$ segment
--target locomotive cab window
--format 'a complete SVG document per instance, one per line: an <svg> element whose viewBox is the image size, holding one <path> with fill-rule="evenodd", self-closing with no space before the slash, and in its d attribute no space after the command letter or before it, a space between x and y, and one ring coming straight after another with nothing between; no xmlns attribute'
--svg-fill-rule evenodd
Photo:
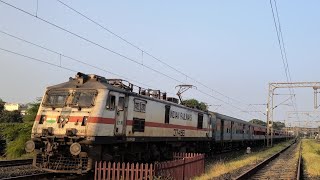
<svg viewBox="0 0 320 180"><path fill-rule="evenodd" d="M109 95L108 99L107 100L106 109L111 110L109 111L113 111L115 108L115 101L116 97L113 95Z"/></svg>
<svg viewBox="0 0 320 180"><path fill-rule="evenodd" d="M51 90L50 89L47 93L46 98L43 104L44 106L51 107L64 107L66 104L67 98L68 100L69 92L67 91Z"/></svg>
<svg viewBox="0 0 320 180"><path fill-rule="evenodd" d="M94 100L97 93L96 91L76 91L73 96L72 102L71 106L76 107L90 107L94 105Z"/></svg>
<svg viewBox="0 0 320 180"><path fill-rule="evenodd" d="M198 116L198 120L197 127L198 129L202 129L203 127L203 114L200 114L199 112Z"/></svg>

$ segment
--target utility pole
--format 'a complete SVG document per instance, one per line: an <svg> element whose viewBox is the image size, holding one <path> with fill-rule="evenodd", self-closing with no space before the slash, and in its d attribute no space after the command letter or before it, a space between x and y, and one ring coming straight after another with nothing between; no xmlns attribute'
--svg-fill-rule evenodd
<svg viewBox="0 0 320 180"><path fill-rule="evenodd" d="M320 82L294 82L290 83L269 83L268 97L267 104L267 145L268 147L273 146L273 118L274 100L274 93L276 89L285 88L313 88L314 90L314 92L317 92L320 87ZM316 95L317 93L314 93L314 106L316 110L317 108L317 104Z"/></svg>

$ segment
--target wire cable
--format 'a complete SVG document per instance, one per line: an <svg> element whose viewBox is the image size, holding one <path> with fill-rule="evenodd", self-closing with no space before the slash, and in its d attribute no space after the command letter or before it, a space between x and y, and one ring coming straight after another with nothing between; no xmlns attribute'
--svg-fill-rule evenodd
<svg viewBox="0 0 320 180"><path fill-rule="evenodd" d="M142 54L146 54L147 55L166 66L175 71L179 73L187 78L192 80L198 84L199 84L208 89L228 99L228 101L232 100L239 103L244 104L246 104L240 101L230 97L216 90L215 90L201 82L192 77L191 77L183 72L165 62L159 58L156 57L147 51L143 49L131 42L114 32L105 26L101 24L89 17L83 13L77 10L69 5L65 3L60 0L55 0L72 11L96 25L113 35L119 39L125 42L138 50L142 52Z"/></svg>
<svg viewBox="0 0 320 180"><path fill-rule="evenodd" d="M117 52L106 47L100 44L90 40L80 35L70 31L60 26L42 18L38 16L36 16L24 10L13 5L3 1L4 0L0 0L0 2L9 6L26 14L42 21L63 31L68 33L82 40L92 44L103 49L108 51L125 59L135 63L153 71L157 73L167 77L168 78L178 82L183 83L183 82L170 76L155 69L149 66L143 64L129 57Z"/></svg>
<svg viewBox="0 0 320 180"><path fill-rule="evenodd" d="M23 42L34 46L45 50L49 52L53 53L59 56L60 58L60 65L58 66L61 66L61 57L63 57L67 58L71 60L79 63L96 69L119 77L132 82L135 82L144 86L148 88L154 89L156 89L151 86L135 80L133 79L128 78L124 76L107 70L91 64L87 63L83 61L69 56L56 51L45 47L41 45L31 42L20 37L18 37L14 35L8 33L1 30L0 29L0 33L2 33L15 39L19 40Z"/></svg>
<svg viewBox="0 0 320 180"><path fill-rule="evenodd" d="M283 63L286 79L288 83L292 82L291 74L289 68L288 60L286 50L284 41L281 28L281 24L278 11L276 0L273 0L274 2L275 9L274 11L272 0L270 0L269 1L272 13L273 19L274 24L277 36L277 39L281 55L281 58ZM297 111L296 99L295 95L293 98L291 95L291 101L293 105L294 110ZM291 86L289 89L290 94L294 94L294 90ZM298 118L299 120L299 116L297 116ZM294 102L293 100L294 97ZM277 20L276 18L277 16Z"/></svg>
<svg viewBox="0 0 320 180"><path fill-rule="evenodd" d="M60 26L49 21L38 16L36 16L24 10L13 5L2 0L0 0L0 2L17 10L42 21L50 25L59 29L83 40L96 46L108 51L121 57L125 59L135 63L153 71L170 79L183 84L183 82L179 80L161 72L155 69L145 65L131 58L112 50L102 45L88 39L82 36L68 30ZM212 97L212 98L222 102L233 107L236 107L230 103L222 100L211 95L209 96ZM247 112L249 115L253 116L252 114ZM201 83L204 86L209 88L209 87ZM198 91L202 93L203 93L203 91L197 90ZM237 109L241 109L239 108L237 106ZM211 90L214 91L216 90Z"/></svg>
<svg viewBox="0 0 320 180"><path fill-rule="evenodd" d="M57 65L53 63L48 62L43 60L32 57L22 54L19 53L14 51L9 50L2 48L0 48L0 50L16 55L22 57L35 61L39 62L53 66L63 69L71 71L77 73L78 71L65 67Z"/></svg>

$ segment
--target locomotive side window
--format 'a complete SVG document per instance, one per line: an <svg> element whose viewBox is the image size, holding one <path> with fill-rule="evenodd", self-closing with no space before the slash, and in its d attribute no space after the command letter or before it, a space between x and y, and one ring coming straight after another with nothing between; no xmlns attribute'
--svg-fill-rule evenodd
<svg viewBox="0 0 320 180"><path fill-rule="evenodd" d="M197 127L198 129L202 129L203 127L203 114L200 114L199 112L198 116L198 120Z"/></svg>
<svg viewBox="0 0 320 180"><path fill-rule="evenodd" d="M143 102L141 102L140 105L140 112L145 112L146 110L146 104Z"/></svg>
<svg viewBox="0 0 320 180"><path fill-rule="evenodd" d="M135 102L134 105L134 111L139 112L140 112L140 103L139 102Z"/></svg>
<svg viewBox="0 0 320 180"><path fill-rule="evenodd" d="M170 110L170 106L166 105L165 108L165 123L168 124L169 124L170 117L169 116Z"/></svg>
<svg viewBox="0 0 320 180"><path fill-rule="evenodd" d="M123 111L124 109L124 97L119 97L118 105L118 109L119 111Z"/></svg>
<svg viewBox="0 0 320 180"><path fill-rule="evenodd" d="M145 126L145 119L133 118L133 121L132 132L144 132Z"/></svg>
<svg viewBox="0 0 320 180"><path fill-rule="evenodd" d="M146 111L146 103L148 102L137 99L135 99L134 102L134 111L139 112L145 113Z"/></svg>
<svg viewBox="0 0 320 180"><path fill-rule="evenodd" d="M109 111L113 111L115 108L115 101L116 97L113 95L109 95L108 99L107 100L106 109L111 110Z"/></svg>

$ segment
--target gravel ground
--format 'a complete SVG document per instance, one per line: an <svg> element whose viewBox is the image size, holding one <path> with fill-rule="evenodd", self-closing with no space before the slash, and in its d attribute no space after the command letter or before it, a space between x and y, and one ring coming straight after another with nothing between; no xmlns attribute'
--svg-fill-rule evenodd
<svg viewBox="0 0 320 180"><path fill-rule="evenodd" d="M18 166L4 167L0 168L0 179L12 177L18 176L27 175L37 174L43 172L30 165L21 165L23 166Z"/></svg>
<svg viewBox="0 0 320 180"><path fill-rule="evenodd" d="M254 164L248 165L247 165L232 172L224 174L221 176L217 178L214 179L218 180L221 180L232 179L242 174L242 173L247 171L254 167L255 165L261 162L261 161Z"/></svg>
<svg viewBox="0 0 320 180"><path fill-rule="evenodd" d="M245 150L241 149L241 150L231 152L224 154L219 155L216 157L212 159L207 159L207 161L205 165L206 166L205 168L206 170L210 170L211 163L218 161L227 162L227 161L237 157L240 155L245 154ZM229 173L224 174L219 177L213 179L216 180L227 180L232 179L238 176L254 167L259 163L263 161L263 159L252 164L247 165L243 167ZM252 150L252 152L258 152L262 151L266 149L265 147L253 147ZM218 156L218 160L217 158Z"/></svg>

